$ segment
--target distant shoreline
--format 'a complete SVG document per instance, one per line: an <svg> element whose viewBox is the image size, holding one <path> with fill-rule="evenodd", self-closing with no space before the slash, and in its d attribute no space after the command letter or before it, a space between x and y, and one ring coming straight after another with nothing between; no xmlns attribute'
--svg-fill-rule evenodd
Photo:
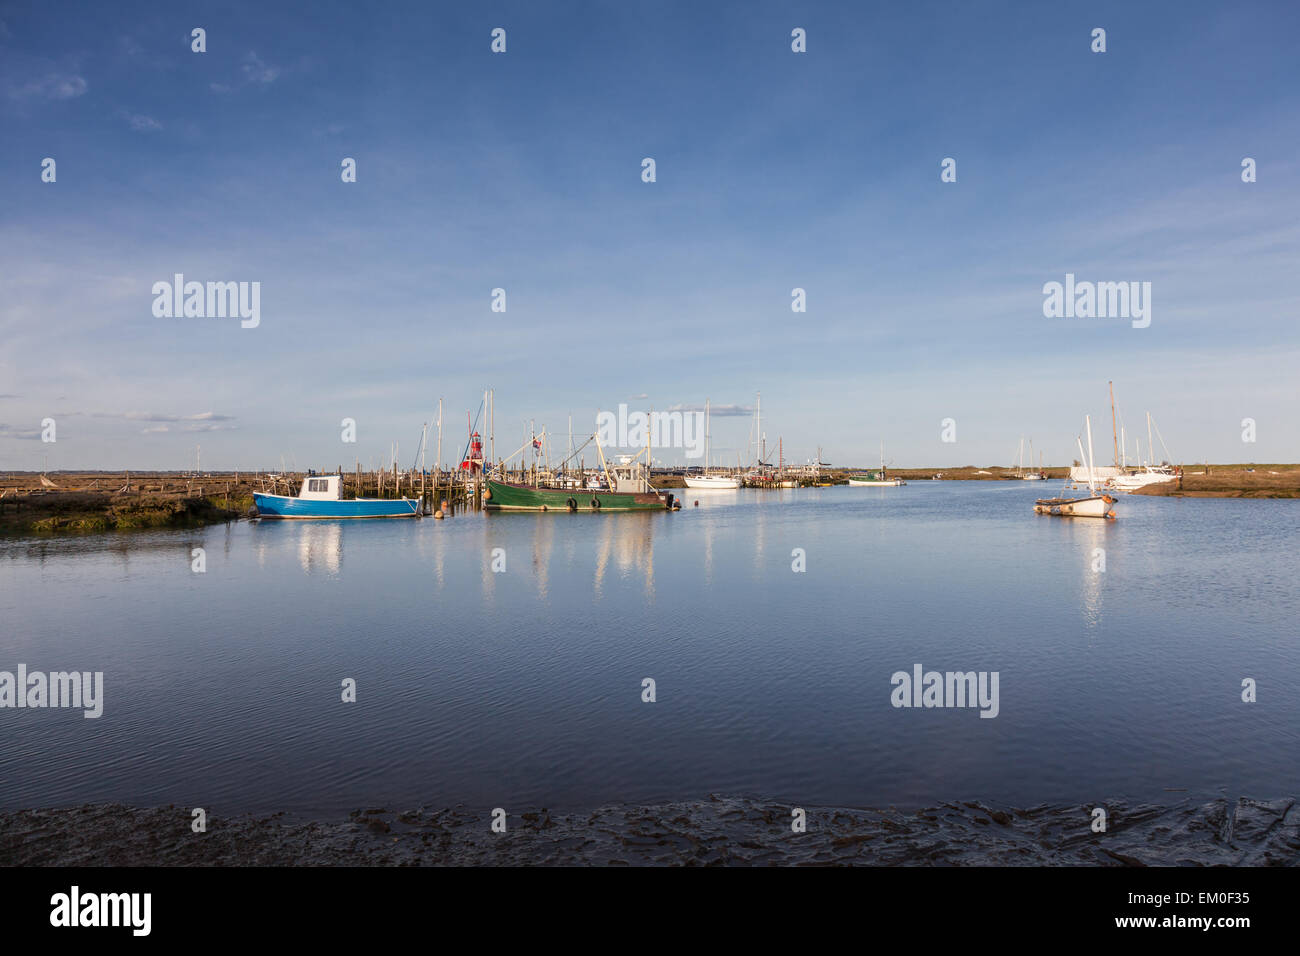
<svg viewBox="0 0 1300 956"><path fill-rule="evenodd" d="M192 809L172 806L146 809L95 803L69 809L0 811L0 866L597 865L946 865L1116 866L1187 865L1273 866L1300 863L1300 808L1293 797L1264 801L1246 798L1156 805L1105 802L1106 832L1093 832L1094 806L993 807L974 801L946 803L916 811L804 806L806 832L794 833L792 805L746 797L713 795L702 799L653 805L612 805L576 813L554 813L543 808L507 810L504 834L491 831L492 809L355 810L345 818L304 820L285 814L227 816L208 814L205 833L192 832Z"/></svg>

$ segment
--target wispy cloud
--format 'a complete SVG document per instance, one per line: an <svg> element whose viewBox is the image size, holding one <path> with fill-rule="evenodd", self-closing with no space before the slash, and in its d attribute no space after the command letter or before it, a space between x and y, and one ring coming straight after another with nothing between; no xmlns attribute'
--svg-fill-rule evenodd
<svg viewBox="0 0 1300 956"><path fill-rule="evenodd" d="M88 85L84 78L75 74L51 73L40 78L15 86L10 86L8 94L11 99L19 100L35 98L42 98L52 100L64 100L79 97L87 91Z"/></svg>
<svg viewBox="0 0 1300 956"><path fill-rule="evenodd" d="M87 417L145 424L149 427L142 428L140 434L153 434L173 432L199 433L236 430L235 416L206 412L189 415L173 415L148 412L89 412L71 411L59 413L58 417Z"/></svg>
<svg viewBox="0 0 1300 956"><path fill-rule="evenodd" d="M753 414L753 407L735 404L711 404L709 408L711 416L724 417L741 417ZM707 409L704 404L678 404L669 407L668 411L697 412L703 412Z"/></svg>
<svg viewBox="0 0 1300 956"><path fill-rule="evenodd" d="M131 421L178 423L191 422L219 422L234 421L233 416L219 415L212 412L207 412L184 416L158 414L146 412L111 413L95 412L92 417L107 418L119 418Z"/></svg>
<svg viewBox="0 0 1300 956"><path fill-rule="evenodd" d="M133 114L127 113L126 118L131 128L138 131L152 131L163 129L163 124L152 117L142 114Z"/></svg>
<svg viewBox="0 0 1300 956"><path fill-rule="evenodd" d="M253 50L245 55L240 69L246 83L261 85L268 85L276 80L281 72L279 67L265 63Z"/></svg>
<svg viewBox="0 0 1300 956"><path fill-rule="evenodd" d="M41 428L21 428L14 426L0 423L0 437L13 439L28 440L39 440L41 436Z"/></svg>

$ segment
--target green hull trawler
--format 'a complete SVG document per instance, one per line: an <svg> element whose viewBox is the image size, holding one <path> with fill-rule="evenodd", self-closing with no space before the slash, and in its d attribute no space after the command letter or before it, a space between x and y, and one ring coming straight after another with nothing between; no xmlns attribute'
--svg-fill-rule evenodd
<svg viewBox="0 0 1300 956"><path fill-rule="evenodd" d="M498 511L525 511L614 512L680 509L672 494L657 491L650 484L649 447L643 451L647 460L644 465L635 461L640 455L612 466L607 463L597 441L604 478L600 488L587 487L577 482L550 483L535 471L533 481L509 482L497 477L487 477L484 495L484 509Z"/></svg>
<svg viewBox="0 0 1300 956"><path fill-rule="evenodd" d="M565 511L609 511L664 510L674 508L674 495L654 491L633 493L581 488L550 488L487 478L484 508L494 510Z"/></svg>

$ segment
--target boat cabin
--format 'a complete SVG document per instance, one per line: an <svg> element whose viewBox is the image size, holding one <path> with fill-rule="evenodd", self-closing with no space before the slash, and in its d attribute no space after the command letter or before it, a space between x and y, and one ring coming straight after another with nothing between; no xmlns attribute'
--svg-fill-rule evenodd
<svg viewBox="0 0 1300 956"><path fill-rule="evenodd" d="M304 479L300 493L299 498L309 500L342 500L341 476L337 475L327 476L309 476Z"/></svg>
<svg viewBox="0 0 1300 956"><path fill-rule="evenodd" d="M645 493L654 491L650 484L649 477L649 470L644 464L620 461L620 463L610 466L608 470L614 486L611 490L621 493Z"/></svg>

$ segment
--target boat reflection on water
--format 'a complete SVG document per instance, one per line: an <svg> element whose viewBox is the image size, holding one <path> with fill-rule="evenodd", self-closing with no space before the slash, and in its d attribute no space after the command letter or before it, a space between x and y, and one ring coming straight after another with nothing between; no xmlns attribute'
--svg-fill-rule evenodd
<svg viewBox="0 0 1300 956"><path fill-rule="evenodd" d="M565 577L594 554L595 561L593 591L597 600L603 595L606 576L612 572L625 579L639 576L644 580L646 597L654 597L654 538L656 521L664 520L662 514L655 512L626 512L615 515L593 515L558 521L552 514L536 514L532 520L520 513L484 511L487 527L481 571L481 588L485 601L493 598L499 572L494 567L514 571L521 523L527 522L530 530L530 569L535 578L538 599L545 600L549 597L553 561L560 560Z"/></svg>
<svg viewBox="0 0 1300 956"><path fill-rule="evenodd" d="M1089 630L1097 628L1102 621L1106 560L1106 546L1109 533L1113 526L1110 522L1073 522L1068 525L1070 541L1070 551L1082 556L1081 571L1083 578L1079 596L1079 611L1084 626Z"/></svg>
<svg viewBox="0 0 1300 956"><path fill-rule="evenodd" d="M301 522L298 528L299 532L297 544L298 560L303 571L308 574L323 573L336 577L341 569L343 531L340 523L331 521L324 522Z"/></svg>
<svg viewBox="0 0 1300 956"><path fill-rule="evenodd" d="M634 573L641 574L645 583L645 593L648 598L654 598L654 534L656 522L662 519L662 515L651 513L629 513L616 518L601 518L605 526L597 532L596 540L597 546L594 592L597 598L602 597L605 574L611 568L624 578Z"/></svg>
<svg viewBox="0 0 1300 956"><path fill-rule="evenodd" d="M499 521L493 516L499 513L485 511L483 516L487 518L481 576L482 593L485 600L493 599L497 575L512 570L509 562L518 559L520 523L528 521L528 513L511 514L507 521ZM538 599L545 601L549 595L549 579L555 540L556 519L548 514L537 513L530 524L531 552L531 568L536 581ZM565 551L566 564L572 566L574 556L571 547Z"/></svg>

